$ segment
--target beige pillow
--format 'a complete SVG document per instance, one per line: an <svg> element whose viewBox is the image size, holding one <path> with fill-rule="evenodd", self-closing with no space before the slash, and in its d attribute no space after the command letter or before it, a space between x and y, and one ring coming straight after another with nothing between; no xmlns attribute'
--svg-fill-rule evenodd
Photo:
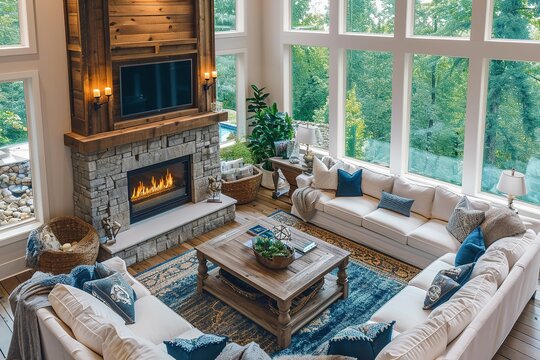
<svg viewBox="0 0 540 360"><path fill-rule="evenodd" d="M131 334L131 332L125 325L125 321L110 308L99 300L88 293L73 287L59 284L55 286L48 297L50 303L53 309L58 316L72 331L75 337L78 341L98 354L102 355L102 345L105 338L104 336L105 325L111 324L119 328L124 334Z"/></svg>
<svg viewBox="0 0 540 360"><path fill-rule="evenodd" d="M362 175L362 182L361 187L364 194L371 196L378 199L382 198L382 192L392 193L394 182L394 177L391 175L387 175L370 170L365 168L360 168L363 170Z"/></svg>
<svg viewBox="0 0 540 360"><path fill-rule="evenodd" d="M330 169L320 160L316 157L314 157L313 168L313 178L312 187L324 190L337 190L338 180L338 169L343 168L343 162L339 161L334 164Z"/></svg>
<svg viewBox="0 0 540 360"><path fill-rule="evenodd" d="M509 264L507 259L504 253L499 250L489 251L482 255L478 260L475 266L471 275L471 280L481 275L487 274L491 274L494 278L497 284L497 287L499 287L509 274Z"/></svg>
<svg viewBox="0 0 540 360"><path fill-rule="evenodd" d="M379 353L375 360L407 360L434 359L444 353L448 343L447 328L445 320L442 316L437 316L428 319L422 324L399 335Z"/></svg>
<svg viewBox="0 0 540 360"><path fill-rule="evenodd" d="M484 221L481 226L481 229L484 237L484 241L487 248L496 241L503 238L519 235L524 233L526 229L520 217L513 211L507 208L491 208L486 212Z"/></svg>
<svg viewBox="0 0 540 360"><path fill-rule="evenodd" d="M145 339L136 336L123 333L116 327L110 324L104 326L103 356L104 359L125 360L171 360L175 359L162 350L157 346Z"/></svg>
<svg viewBox="0 0 540 360"><path fill-rule="evenodd" d="M415 200L411 209L411 210L416 213L428 218L431 216L435 191L434 187L415 184L411 183L400 177L395 179L392 193L402 197Z"/></svg>
<svg viewBox="0 0 540 360"><path fill-rule="evenodd" d="M496 251L498 250L504 253L508 261L510 271L513 267L524 254L531 245L535 238L535 234L533 230L527 230L523 235L512 237L505 238L497 241L492 245L488 248L486 252Z"/></svg>
<svg viewBox="0 0 540 360"><path fill-rule="evenodd" d="M455 208L461 199L461 195L457 194L442 186L437 186L435 189L435 193L434 197L432 210L431 214L431 218L440 220L448 222Z"/></svg>

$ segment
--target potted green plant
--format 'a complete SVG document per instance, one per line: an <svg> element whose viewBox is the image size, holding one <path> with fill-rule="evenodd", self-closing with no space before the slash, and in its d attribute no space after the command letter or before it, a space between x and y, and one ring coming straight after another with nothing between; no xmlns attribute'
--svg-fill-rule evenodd
<svg viewBox="0 0 540 360"><path fill-rule="evenodd" d="M237 200L237 204L246 204L255 200L262 181L262 172L253 166L253 174L254 175L231 181L222 180L222 193ZM227 161L243 159L244 165L254 165L252 154L246 143L237 139L236 142L231 146L221 149L220 156L222 161Z"/></svg>
<svg viewBox="0 0 540 360"><path fill-rule="evenodd" d="M253 242L253 250L257 261L266 267L273 269L283 269L288 267L294 260L294 249L283 242L276 239L270 239L261 237L257 237Z"/></svg>

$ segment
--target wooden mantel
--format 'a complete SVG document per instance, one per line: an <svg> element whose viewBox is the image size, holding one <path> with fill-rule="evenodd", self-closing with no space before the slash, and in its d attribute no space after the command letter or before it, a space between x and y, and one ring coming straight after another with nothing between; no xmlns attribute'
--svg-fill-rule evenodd
<svg viewBox="0 0 540 360"><path fill-rule="evenodd" d="M169 135L194 129L212 125L222 122L227 121L228 115L226 112L215 113L211 112L208 113L200 113L195 115L162 121L104 133L89 136L85 136L72 132L64 135L64 143L79 153L87 154L104 150L118 146L146 140L166 135Z"/></svg>

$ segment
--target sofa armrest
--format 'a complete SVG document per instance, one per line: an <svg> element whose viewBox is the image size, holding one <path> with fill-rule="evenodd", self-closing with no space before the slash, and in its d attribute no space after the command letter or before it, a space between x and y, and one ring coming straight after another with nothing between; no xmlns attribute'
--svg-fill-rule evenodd
<svg viewBox="0 0 540 360"><path fill-rule="evenodd" d="M301 174L296 178L296 180L298 188L310 187L313 181L313 175Z"/></svg>

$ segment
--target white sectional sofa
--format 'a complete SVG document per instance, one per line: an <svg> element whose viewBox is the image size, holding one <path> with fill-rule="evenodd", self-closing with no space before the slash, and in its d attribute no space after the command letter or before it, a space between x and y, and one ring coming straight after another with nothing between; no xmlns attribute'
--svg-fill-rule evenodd
<svg viewBox="0 0 540 360"><path fill-rule="evenodd" d="M480 259L470 281L448 301L448 306L458 306L458 302L467 302L470 313L465 318L465 323L456 324L455 315L442 314L445 304L435 314L422 308L428 290L438 271L454 267L454 258L461 244L446 231L447 222L461 196L442 186L432 187L414 183L364 168L362 182L364 197L335 197L334 191L324 191L316 204L317 211L309 222L424 269L399 293L372 316L371 321L378 322L396 321L394 328L396 337L389 346L400 348L403 344L425 336L426 324L441 321L447 325L443 339L448 339L443 348L433 349L421 359L456 359L469 360L491 359L496 353L537 288L540 266L540 239L538 222L530 219L523 219L528 230L525 235L500 240L491 246ZM382 190L415 200L410 218L387 210L377 208ZM476 281L497 282L485 296L466 300L478 291ZM300 187L311 186L313 178L301 174L297 180ZM486 211L491 204L473 200L473 207ZM399 358L380 354L381 359ZM299 212L293 207L293 215ZM431 319L439 314L439 320Z"/></svg>
<svg viewBox="0 0 540 360"><path fill-rule="evenodd" d="M133 334L161 348L163 352L163 358L169 358L162 341L171 340L178 337L189 339L201 336L201 332L155 297L141 284L128 273L125 262L119 258L115 257L104 262L110 269L120 272L133 288L137 296L135 304L135 311L136 323L126 326ZM102 356L91 350L76 339L72 331L58 316L51 308L44 308L37 311L39 328L44 356L44 360L74 360L102 359Z"/></svg>

